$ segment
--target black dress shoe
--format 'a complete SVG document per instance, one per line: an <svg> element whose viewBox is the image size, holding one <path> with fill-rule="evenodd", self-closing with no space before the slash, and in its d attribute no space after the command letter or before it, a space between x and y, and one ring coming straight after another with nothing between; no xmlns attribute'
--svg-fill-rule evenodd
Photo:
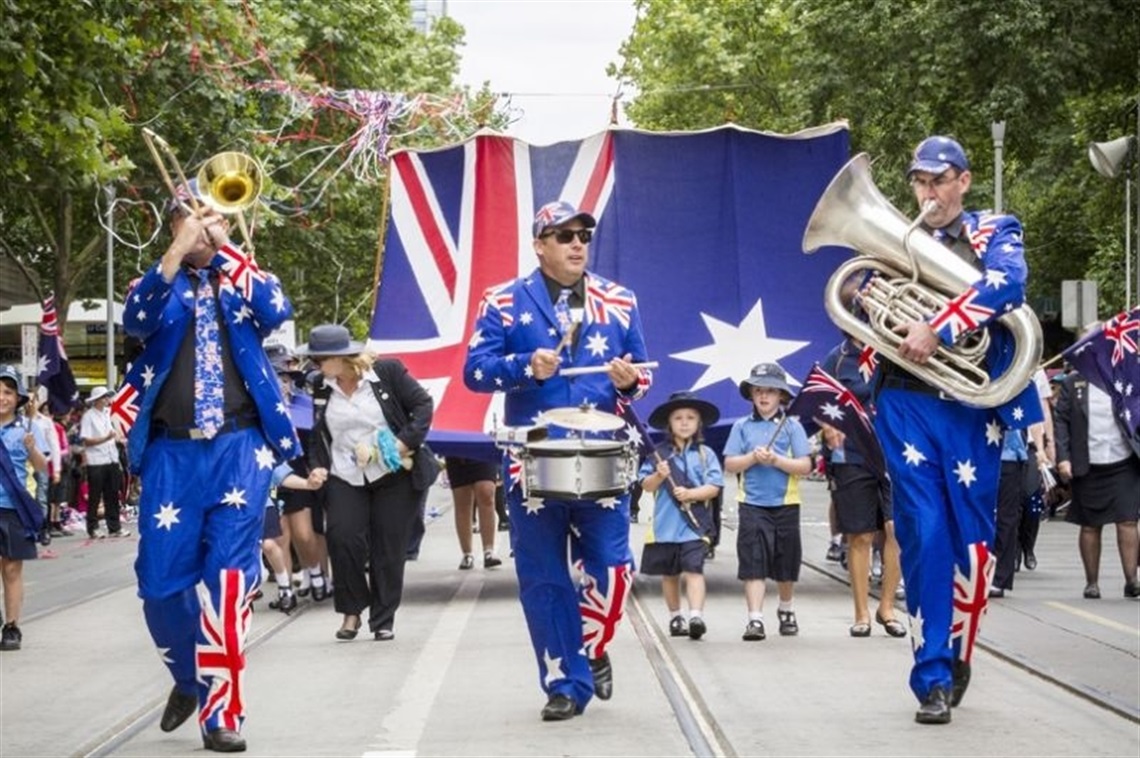
<svg viewBox="0 0 1140 758"><path fill-rule="evenodd" d="M160 729L164 732L174 731L192 715L196 714L198 707L198 699L196 695L182 692L175 686L171 691L160 722Z"/></svg>
<svg viewBox="0 0 1140 758"><path fill-rule="evenodd" d="M1125 584L1123 592L1124 597L1129 599L1140 598L1140 582L1131 582Z"/></svg>
<svg viewBox="0 0 1140 758"><path fill-rule="evenodd" d="M955 659L953 664L952 673L952 690L950 700L950 705L956 707L960 704L969 685L971 674L971 665L959 659Z"/></svg>
<svg viewBox="0 0 1140 758"><path fill-rule="evenodd" d="M550 696L547 703L543 708L541 712L542 721L552 721L567 720L572 718L576 715L577 709L576 705L572 699L568 696L563 694L555 694Z"/></svg>
<svg viewBox="0 0 1140 758"><path fill-rule="evenodd" d="M246 742L238 732L223 728L218 728L203 734L203 748L217 752L244 752L246 748Z"/></svg>
<svg viewBox="0 0 1140 758"><path fill-rule="evenodd" d="M350 618L355 618L355 627L349 624L349 617L346 616L341 628L336 633L336 639L344 641L354 640L357 636L361 625L361 621L359 616L353 616Z"/></svg>
<svg viewBox="0 0 1140 758"><path fill-rule="evenodd" d="M1026 569L1032 571L1037 567L1037 560L1034 553L1031 551L1025 551L1024 556L1024 565Z"/></svg>
<svg viewBox="0 0 1140 758"><path fill-rule="evenodd" d="M934 686L915 714L915 721L922 724L946 724L951 722L951 708L945 688L941 686Z"/></svg>
<svg viewBox="0 0 1140 758"><path fill-rule="evenodd" d="M613 689L612 672L612 668L608 653L604 653L601 658L589 660L589 665L593 674L595 694L600 700L607 700L611 698Z"/></svg>
<svg viewBox="0 0 1140 758"><path fill-rule="evenodd" d="M320 585L312 585L310 590L311 594L311 599L315 602L320 602L328 598L330 593L326 582Z"/></svg>

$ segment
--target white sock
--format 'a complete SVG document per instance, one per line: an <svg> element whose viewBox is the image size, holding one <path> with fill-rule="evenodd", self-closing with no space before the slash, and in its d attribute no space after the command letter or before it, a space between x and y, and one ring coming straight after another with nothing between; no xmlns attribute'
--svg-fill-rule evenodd
<svg viewBox="0 0 1140 758"><path fill-rule="evenodd" d="M782 612L791 612L794 610L792 601L788 601L786 602L781 600L778 606L778 610Z"/></svg>
<svg viewBox="0 0 1140 758"><path fill-rule="evenodd" d="M678 608L677 610L669 609L670 619L683 619L683 614Z"/></svg>
<svg viewBox="0 0 1140 758"><path fill-rule="evenodd" d="M749 612L749 621L763 621L763 612Z"/></svg>
<svg viewBox="0 0 1140 758"><path fill-rule="evenodd" d="M276 583L278 586L279 590L291 588L290 580L290 576L288 572L283 572L279 573L275 572L274 574Z"/></svg>
<svg viewBox="0 0 1140 758"><path fill-rule="evenodd" d="M315 587L320 587L324 585L325 581L320 567L319 565L314 567L310 567L308 571L310 578L311 585Z"/></svg>
<svg viewBox="0 0 1140 758"><path fill-rule="evenodd" d="M842 535L835 535L831 537L831 544L837 546L841 544Z"/></svg>
<svg viewBox="0 0 1140 758"><path fill-rule="evenodd" d="M702 611L698 609L691 609L690 612L690 618L695 619L702 618Z"/></svg>

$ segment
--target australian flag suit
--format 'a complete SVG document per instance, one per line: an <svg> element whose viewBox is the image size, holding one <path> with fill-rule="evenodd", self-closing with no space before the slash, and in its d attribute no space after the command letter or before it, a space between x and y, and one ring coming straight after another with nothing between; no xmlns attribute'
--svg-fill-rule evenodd
<svg viewBox="0 0 1140 758"><path fill-rule="evenodd" d="M912 377L901 379L897 366L881 364L874 424L886 456L893 489L896 534L902 551L902 566L915 660L910 679L911 688L921 702L935 685L950 687L956 660L968 665L987 602L995 561L992 553L1003 428L1023 428L1042 420L1041 404L1032 381L1016 398L995 409L975 408L943 396ZM965 291L954 297L928 321L947 346L976 329L988 329L991 340L985 363L992 379L1009 367L1014 351L1013 335L993 320L1023 303L1026 273L1021 225L1014 216L966 211L958 239L948 239L940 229L933 236L944 243L952 242L979 269L980 277Z"/></svg>
<svg viewBox="0 0 1140 758"><path fill-rule="evenodd" d="M222 728L239 731L244 720L244 645L251 617L250 601L261 575L259 543L272 472L278 460L295 457L301 451L273 369L262 348L262 339L292 315L292 309L275 276L261 271L241 250L228 244L219 249L209 266L217 271L218 312L236 368L257 409L256 424L224 429L212 438L191 434L188 439L154 432L151 427L152 411L188 330L196 328L194 286L185 266L168 285L157 264L147 271L128 297L123 318L127 333L144 341L144 350L131 367L111 406L114 419L129 432L128 450L131 469L142 476L139 523L140 547L135 566L147 624L161 657L182 693L198 692L200 726L207 731Z"/></svg>
<svg viewBox="0 0 1140 758"><path fill-rule="evenodd" d="M625 600L632 587L632 561L628 542L629 494L601 501L522 498L520 461L508 454L504 474L520 597L539 668L541 686L548 695L563 694L572 698L581 712L595 693L589 661L603 657L623 614ZM530 368L531 355L539 348L557 349L562 337L542 273L536 268L530 275L487 290L481 305L464 368L464 382L473 392L505 392L505 423L512 426L532 425L543 410L587 404L603 412L616 412L619 393L604 372L567 378L557 374L541 382L535 379ZM600 366L630 353L633 362L648 361L636 298L630 290L587 272L585 282L584 315L575 344L562 350L562 367ZM576 587L567 570L566 534L573 534L572 549L585 579ZM636 387L622 399L632 400L645 394L653 380L651 372L642 368Z"/></svg>

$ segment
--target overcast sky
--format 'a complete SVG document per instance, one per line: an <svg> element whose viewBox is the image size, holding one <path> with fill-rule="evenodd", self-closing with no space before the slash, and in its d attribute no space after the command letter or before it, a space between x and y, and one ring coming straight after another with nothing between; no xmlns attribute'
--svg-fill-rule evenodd
<svg viewBox="0 0 1140 758"><path fill-rule="evenodd" d="M611 101L618 83L605 75L606 64L618 61L618 48L631 32L635 16L633 0L447 0L448 14L466 28L466 45L459 50L462 57L460 81L478 89L487 80L493 91L510 93L513 113L520 118L508 132L537 145L582 138L605 128L609 119Z"/></svg>

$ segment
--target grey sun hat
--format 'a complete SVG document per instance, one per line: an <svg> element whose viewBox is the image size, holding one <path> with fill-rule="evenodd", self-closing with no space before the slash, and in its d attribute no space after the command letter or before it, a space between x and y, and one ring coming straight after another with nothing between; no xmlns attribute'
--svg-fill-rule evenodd
<svg viewBox="0 0 1140 758"><path fill-rule="evenodd" d="M337 324L321 324L311 329L308 343L297 348L296 355L309 357L318 356L339 356L356 355L365 352L365 343L358 341L352 340L350 331L345 327Z"/></svg>
<svg viewBox="0 0 1140 758"><path fill-rule="evenodd" d="M785 371L776 363L762 363L754 366L751 370L749 377L739 383L739 389L743 398L751 402L752 398L751 393L752 387L760 387L776 389L785 393L789 399L794 395L788 382Z"/></svg>
<svg viewBox="0 0 1140 758"><path fill-rule="evenodd" d="M17 409L21 407L28 402L30 398L29 394L24 386L21 374L18 368L11 364L2 364L0 367L0 380L7 379L13 383L17 394Z"/></svg>

